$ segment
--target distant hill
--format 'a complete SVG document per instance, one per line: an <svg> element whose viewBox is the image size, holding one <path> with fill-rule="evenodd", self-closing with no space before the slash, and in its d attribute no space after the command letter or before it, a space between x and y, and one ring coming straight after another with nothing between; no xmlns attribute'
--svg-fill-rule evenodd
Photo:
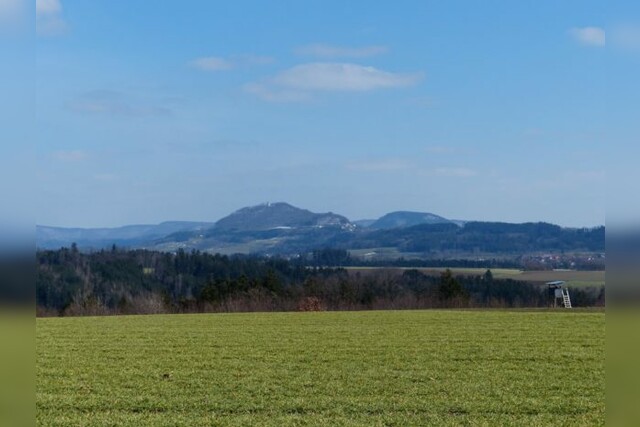
<svg viewBox="0 0 640 427"><path fill-rule="evenodd" d="M352 222L359 227L366 228L370 226L378 220L375 219L363 219L361 220L357 220Z"/></svg>
<svg viewBox="0 0 640 427"><path fill-rule="evenodd" d="M544 252L605 252L605 227L588 228L565 228L544 222L516 224L493 222L467 222L462 228L454 223L430 224L422 224L410 227L368 231L351 236L351 240L342 241L339 248L350 249L393 248L402 253L422 254L423 257L440 256L459 258L482 255L520 255Z"/></svg>
<svg viewBox="0 0 640 427"><path fill-rule="evenodd" d="M280 202L278 203L268 203L250 207L243 208L220 220L215 225L216 231L226 230L229 231L267 230L281 228L285 229L307 227L323 227L354 228L348 219L343 216L331 213L316 213L303 209L298 208L286 203Z"/></svg>
<svg viewBox="0 0 640 427"><path fill-rule="evenodd" d="M215 222L167 222L157 225L136 225L114 228L81 229L38 226L36 230L36 245L42 249L54 249L76 243L82 249L102 249L115 244L120 247L137 248L174 252L180 250L195 250L226 254L253 254L293 256L318 249L331 248L366 254L383 252L390 257L420 258L424 259L467 258L516 256L544 252L605 252L605 228L573 229L545 223L512 224L492 222L454 221L429 213L399 211L390 213L369 224L365 221L351 222L345 217L334 213L316 213L281 202L243 208Z"/></svg>
<svg viewBox="0 0 640 427"><path fill-rule="evenodd" d="M211 228L203 233L181 232L164 237L148 248L169 251L181 249L195 249L226 254L243 253L278 254L293 254L307 251L319 247L333 247L339 236L350 235L358 228L345 217L332 213L317 213L295 207L287 203L279 202L243 208L220 220Z"/></svg>
<svg viewBox="0 0 640 427"><path fill-rule="evenodd" d="M69 228L42 226L36 226L36 244L39 249L55 249L76 243L80 248L89 249L99 249L113 245L132 247L143 245L171 234L179 232L193 232L205 230L213 226L213 223L203 222L171 221L155 225L132 225L113 228Z"/></svg>
<svg viewBox="0 0 640 427"><path fill-rule="evenodd" d="M385 215L369 225L369 228L374 229L388 229L412 227L412 226L424 224L435 224L452 223L452 221L440 216L430 213L403 211L396 211Z"/></svg>

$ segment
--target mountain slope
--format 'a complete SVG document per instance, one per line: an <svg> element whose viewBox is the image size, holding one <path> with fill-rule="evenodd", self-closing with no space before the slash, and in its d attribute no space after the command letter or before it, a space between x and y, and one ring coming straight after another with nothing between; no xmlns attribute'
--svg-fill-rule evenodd
<svg viewBox="0 0 640 427"><path fill-rule="evenodd" d="M68 246L75 242L81 249L100 249L113 245L173 252L193 249L214 253L233 254L294 255L324 248L371 251L383 250L399 256L430 258L459 258L495 255L518 255L554 251L576 252L587 251L605 252L605 227L590 229L572 229L544 223L513 224L492 222L465 222L464 226L434 214L398 211L385 215L369 227L358 226L343 216L331 213L316 213L284 203L273 203L243 208L215 223L199 222L167 222L157 225L137 225L115 228L85 229L76 228L70 229L40 226L36 230L36 243L38 248L44 249Z"/></svg>
<svg viewBox="0 0 640 427"><path fill-rule="evenodd" d="M373 224L378 220L375 219L363 219L359 220L356 220L352 222L359 227L364 228L370 227Z"/></svg>
<svg viewBox="0 0 640 427"><path fill-rule="evenodd" d="M278 202L280 203L269 203L256 206L243 208L220 220L215 225L216 232L223 231L234 231L267 230L279 228L326 227L351 228L352 226L348 219L342 216L331 213L316 213L303 209L298 208L286 203Z"/></svg>
<svg viewBox="0 0 640 427"><path fill-rule="evenodd" d="M213 226L213 223L204 222L170 221L155 225L134 225L112 228L69 228L42 226L36 226L36 244L39 249L54 249L76 243L79 247L89 249L100 249L114 244L122 246L140 246L174 233L183 232L200 232Z"/></svg>
<svg viewBox="0 0 640 427"><path fill-rule="evenodd" d="M368 226L372 229L389 229L410 227L412 226L424 224L434 224L451 223L451 221L443 217L430 213L403 211L397 211L386 214Z"/></svg>

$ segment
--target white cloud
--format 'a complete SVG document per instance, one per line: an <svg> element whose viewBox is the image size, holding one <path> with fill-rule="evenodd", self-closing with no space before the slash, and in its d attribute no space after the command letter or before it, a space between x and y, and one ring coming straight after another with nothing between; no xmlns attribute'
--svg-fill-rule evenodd
<svg viewBox="0 0 640 427"><path fill-rule="evenodd" d="M388 52L388 48L385 46L377 45L358 47L344 47L317 43L301 47L295 50L297 54L304 55L313 56L321 58L362 58L375 56Z"/></svg>
<svg viewBox="0 0 640 427"><path fill-rule="evenodd" d="M53 158L60 161L67 162L77 162L85 160L88 156L86 152L81 150L71 150L69 151L58 151L53 154Z"/></svg>
<svg viewBox="0 0 640 427"><path fill-rule="evenodd" d="M14 17L21 9L21 0L0 0L0 18L8 17Z"/></svg>
<svg viewBox="0 0 640 427"><path fill-rule="evenodd" d="M389 159L385 160L360 162L350 163L346 165L348 170L363 172L390 172L408 170L413 168L413 166L404 160L396 159Z"/></svg>
<svg viewBox="0 0 640 427"><path fill-rule="evenodd" d="M430 155L435 156L450 157L454 157L459 158L462 156L473 156L476 154L474 149L469 148L460 146L438 145L434 145L425 147L424 151Z"/></svg>
<svg viewBox="0 0 640 427"><path fill-rule="evenodd" d="M101 173L97 174L94 174L93 177L94 180L105 183L114 182L119 180L119 176L115 174L109 173Z"/></svg>
<svg viewBox="0 0 640 427"><path fill-rule="evenodd" d="M235 65L230 61L220 57L201 57L191 61L190 65L194 67L204 71L221 71L233 69Z"/></svg>
<svg viewBox="0 0 640 427"><path fill-rule="evenodd" d="M61 2L58 0L36 0L36 31L38 35L49 36L59 35L65 32L67 28L67 25L62 15L63 10Z"/></svg>
<svg viewBox="0 0 640 427"><path fill-rule="evenodd" d="M250 83L244 86L245 91L258 96L268 101L292 102L311 99L312 93L324 91L335 92L363 92L388 88L399 88L414 85L422 79L422 73L396 73L384 71L371 67L348 63L308 63L295 66L281 72L273 77L258 82Z"/></svg>
<svg viewBox="0 0 640 427"><path fill-rule="evenodd" d="M31 29L31 17L28 9L23 0L0 0L0 37L10 34L22 34L25 30L30 31Z"/></svg>
<svg viewBox="0 0 640 427"><path fill-rule="evenodd" d="M606 43L606 35L605 30L599 27L582 27L580 28L573 28L568 32L577 42L586 46L599 47L605 47Z"/></svg>
<svg viewBox="0 0 640 427"><path fill-rule="evenodd" d="M59 13L63 10L59 0L36 0L36 14L54 14Z"/></svg>
<svg viewBox="0 0 640 427"><path fill-rule="evenodd" d="M425 169L420 167L408 160L392 158L387 159L373 160L368 160L348 163L345 167L349 170L359 172L374 172L378 173L387 172L404 172L424 177L466 178L474 177L478 175L477 171L464 167L437 167L429 169Z"/></svg>
<svg viewBox="0 0 640 427"><path fill-rule="evenodd" d="M627 51L640 51L640 25L636 24L618 24L612 30L611 37L611 41L614 47Z"/></svg>
<svg viewBox="0 0 640 427"><path fill-rule="evenodd" d="M269 64L275 62L274 58L266 56L253 55L249 54L243 54L239 55L236 55L229 58L218 57L214 56L197 58L189 63L192 67L197 68L203 71L225 71L241 67Z"/></svg>
<svg viewBox="0 0 640 427"><path fill-rule="evenodd" d="M166 116L172 115L173 111L161 102L137 99L133 97L120 92L107 90L99 90L88 92L68 103L68 108L72 111L79 113L120 117L134 118L143 117Z"/></svg>
<svg viewBox="0 0 640 427"><path fill-rule="evenodd" d="M231 60L239 66L262 65L266 65L271 64L275 62L275 58L268 56L248 54L240 54L231 57Z"/></svg>
<svg viewBox="0 0 640 427"><path fill-rule="evenodd" d="M523 135L527 137L540 137L545 135L545 130L541 128L535 127L530 127L532 128L527 128L523 130Z"/></svg>
<svg viewBox="0 0 640 427"><path fill-rule="evenodd" d="M564 174L566 180L569 181L579 183L590 183L597 182L604 183L606 179L606 174L604 170L584 170L580 171L566 171Z"/></svg>
<svg viewBox="0 0 640 427"><path fill-rule="evenodd" d="M476 171L468 168L458 167L441 167L437 168L430 172L431 175L439 176L444 177L459 177L463 178L472 177L477 175Z"/></svg>
<svg viewBox="0 0 640 427"><path fill-rule="evenodd" d="M267 84L255 83L249 83L243 86L244 91L248 93L256 96L266 101L278 103L303 102L310 100L310 95L309 93L293 90L288 90L279 88L275 88Z"/></svg>
<svg viewBox="0 0 640 427"><path fill-rule="evenodd" d="M315 91L367 91L384 88L393 88L410 86L416 84L423 75L415 73L411 74L395 73L380 70L373 67L347 63L310 63L296 66L282 72L273 78L272 82L276 85L298 90Z"/></svg>
<svg viewBox="0 0 640 427"><path fill-rule="evenodd" d="M431 96L414 96L406 100L407 104L411 105L413 107L429 109L436 107L439 103L437 99Z"/></svg>
<svg viewBox="0 0 640 427"><path fill-rule="evenodd" d="M425 152L432 154L439 154L437 155L446 154L454 154L458 151L455 148L447 146L430 146L425 148Z"/></svg>

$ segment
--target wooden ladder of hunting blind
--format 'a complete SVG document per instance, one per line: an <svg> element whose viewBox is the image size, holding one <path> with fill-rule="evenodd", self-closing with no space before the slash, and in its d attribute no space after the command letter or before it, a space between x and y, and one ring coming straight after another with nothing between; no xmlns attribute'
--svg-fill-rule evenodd
<svg viewBox="0 0 640 427"><path fill-rule="evenodd" d="M562 289L562 295L563 303L565 308L572 308L571 302L568 289Z"/></svg>

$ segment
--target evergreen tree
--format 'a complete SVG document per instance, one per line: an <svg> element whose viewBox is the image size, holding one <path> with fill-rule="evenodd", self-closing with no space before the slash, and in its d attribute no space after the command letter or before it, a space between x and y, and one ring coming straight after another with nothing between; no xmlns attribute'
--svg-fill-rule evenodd
<svg viewBox="0 0 640 427"><path fill-rule="evenodd" d="M449 300L461 296L465 294L464 290L460 283L453 275L450 269L448 269L441 274L439 289L439 293L440 299L445 300Z"/></svg>

